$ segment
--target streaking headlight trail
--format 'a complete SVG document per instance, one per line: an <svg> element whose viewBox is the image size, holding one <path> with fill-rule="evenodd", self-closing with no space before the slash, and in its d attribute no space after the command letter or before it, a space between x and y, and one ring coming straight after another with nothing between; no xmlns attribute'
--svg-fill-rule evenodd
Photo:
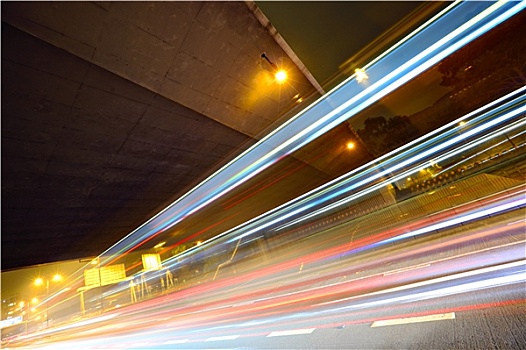
<svg viewBox="0 0 526 350"><path fill-rule="evenodd" d="M378 60L365 68L369 77L370 86L364 88L352 77L263 139L255 145L212 175L207 179L102 254L109 255L129 250L142 241L169 228L269 167L285 155L291 153L401 86L448 55L454 52L520 11L526 6L525 2L454 2L432 22L427 23L401 44ZM467 14L472 17L466 21Z"/></svg>

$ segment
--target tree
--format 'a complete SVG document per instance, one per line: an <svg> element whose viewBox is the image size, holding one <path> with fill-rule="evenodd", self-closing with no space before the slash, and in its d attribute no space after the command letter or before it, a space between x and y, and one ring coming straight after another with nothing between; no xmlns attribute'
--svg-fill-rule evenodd
<svg viewBox="0 0 526 350"><path fill-rule="evenodd" d="M365 120L363 129L359 129L358 133L369 150L377 157L386 153L411 141L419 135L418 131L411 123L407 116L395 116L390 118L386 118L382 116L370 117Z"/></svg>
<svg viewBox="0 0 526 350"><path fill-rule="evenodd" d="M456 103L458 113L463 113L497 98L522 86L526 85L526 33L526 12L522 11L494 29L446 58L438 65L437 69L442 75L441 85L453 88L450 96Z"/></svg>

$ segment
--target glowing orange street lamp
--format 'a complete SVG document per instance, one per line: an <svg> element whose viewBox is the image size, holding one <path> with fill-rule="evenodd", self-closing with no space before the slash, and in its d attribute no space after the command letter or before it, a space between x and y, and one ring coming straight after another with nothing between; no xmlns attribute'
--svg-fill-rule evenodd
<svg viewBox="0 0 526 350"><path fill-rule="evenodd" d="M275 76L276 82L280 83L278 84L284 83L287 79L287 73L286 71L282 69L278 69L278 67L267 57L265 53L264 53L260 56L263 58L269 63L274 70L275 72Z"/></svg>
<svg viewBox="0 0 526 350"><path fill-rule="evenodd" d="M282 83L286 81L287 79L287 74L284 70L280 70L275 73L275 78L278 83Z"/></svg>

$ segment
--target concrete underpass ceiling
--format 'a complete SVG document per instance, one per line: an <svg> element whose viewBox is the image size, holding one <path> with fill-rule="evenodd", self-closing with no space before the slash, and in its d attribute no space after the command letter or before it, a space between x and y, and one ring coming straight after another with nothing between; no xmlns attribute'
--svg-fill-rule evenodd
<svg viewBox="0 0 526 350"><path fill-rule="evenodd" d="M198 183L207 175L254 143L262 133L295 103L293 97L317 94L316 82L294 54L276 40L275 32L262 25L253 13L254 9L243 2L2 2L2 270L99 254ZM276 86L268 63L261 59L262 52L288 69L292 83ZM308 173L322 182L328 176L321 165Z"/></svg>

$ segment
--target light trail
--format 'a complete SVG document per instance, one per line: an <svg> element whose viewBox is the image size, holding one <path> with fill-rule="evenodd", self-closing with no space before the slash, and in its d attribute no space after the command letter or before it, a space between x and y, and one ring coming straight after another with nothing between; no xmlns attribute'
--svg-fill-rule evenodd
<svg viewBox="0 0 526 350"><path fill-rule="evenodd" d="M484 218L489 215L495 215L509 210L525 204L526 197L524 196L525 188L521 187L511 191L507 191L501 194L490 196L485 199L479 200L473 203L467 203L463 205L435 215L427 218L419 223L412 223L408 226L393 230L382 232L371 237L354 242L352 250L345 246L341 247L337 247L330 250L317 252L301 258L305 263L337 257L341 254L350 255L387 245L392 242L414 237L475 220ZM272 274L282 270L286 270L292 266L298 266L297 260L291 260L286 264L281 265L278 270L274 267L261 270L255 275L259 277ZM224 281L229 285L234 285L243 282L238 280L234 279L230 281ZM244 276L248 280L253 278L251 274Z"/></svg>
<svg viewBox="0 0 526 350"><path fill-rule="evenodd" d="M489 216L515 208L525 207L526 203L526 196L522 193L515 197L514 200L500 205L482 210L478 210L472 213L458 216L453 219L433 225L398 236L384 241L382 244L384 244L400 240L438 230L474 220L484 217Z"/></svg>
<svg viewBox="0 0 526 350"><path fill-rule="evenodd" d="M296 241L295 251L281 258L272 257L261 266L249 262L246 270L216 281L203 279L190 286L157 299L147 300L116 310L107 310L104 316L72 323L19 337L19 341L33 341L36 348L58 339L50 348L87 348L105 345L149 346L148 339L156 339L157 344L174 344L191 342L205 330L209 341L234 340L241 336L236 328L256 332L272 326L299 324L306 318L313 324L321 324L334 315L359 315L360 310L368 309L376 313L402 309L405 303L433 300L462 293L473 293L503 286L522 286L526 280L524 240L518 233L525 220L516 220L517 212L526 205L525 186L517 187L445 209L438 210L427 216L397 221L385 227L375 223L360 226L366 233L346 241L343 226ZM105 252L114 254L136 249L277 162L343 121L353 116L524 8L526 2L469 3L457 2L366 67L370 85L362 86L352 77L263 139ZM334 180L217 236L207 241L207 249L196 247L163 262L165 267L179 266L176 259L206 254L250 235L286 229L341 207L416 171L429 162L442 162L523 126L526 109L526 87L522 87L416 140ZM451 248L489 242L492 246L458 253ZM127 282L102 296L110 297L129 288ZM479 227L479 231L455 232L459 225ZM346 222L348 228L357 227L366 219ZM494 227L484 227L485 220L502 220ZM460 135L456 125L459 120L468 120ZM197 237L205 230L189 235L185 240ZM465 20L466 10L474 12ZM301 326L295 330L315 330ZM222 334L234 328L235 334ZM78 337L88 342L71 341ZM514 221L502 224L510 216ZM175 333L185 339L173 339ZM321 236L327 232L331 233L327 239ZM395 242L396 249L386 249ZM440 234L447 230L451 237ZM160 277L152 274L147 280Z"/></svg>
<svg viewBox="0 0 526 350"><path fill-rule="evenodd" d="M266 305L275 305L283 302L273 302L276 300L287 299L286 303L293 303L306 297L310 299L315 299L322 295L335 295L342 291L349 291L358 290L355 285L359 284L364 286L381 287L376 283L383 277L412 272L417 269L429 267L433 265L444 263L466 258L472 258L482 253L496 251L502 248L521 247L526 241L522 241L505 244L495 247L483 249L467 253L450 256L440 259L433 260L426 264L420 264L402 269L390 270L360 277L345 281L328 284L316 287L306 288L302 288L298 290L262 298L255 299L251 298L249 303L243 304L243 306L261 303L266 303ZM458 274L452 274L445 277L388 289L382 289L377 292L366 294L359 294L352 297L342 299L338 299L315 305L326 305L338 303L344 301L357 299L362 297L399 291L441 282L453 280L457 278L470 276L478 274L497 271L526 264L524 255L512 255L509 259L520 259L519 261L509 265L498 260L498 265L486 269L478 270L477 260L473 260L471 267L475 268L479 273L469 272ZM425 275L414 277L416 279L425 277L426 272L421 272ZM306 281L305 286L312 282Z"/></svg>
<svg viewBox="0 0 526 350"><path fill-rule="evenodd" d="M482 150L477 152L472 155L468 157L463 158L457 162L451 165L434 175L435 177L440 175L448 171L452 168L456 167L463 163L465 163L489 151L496 149L500 146L506 143L510 142L507 138ZM526 123L525 118L514 123L507 128L502 130L501 135L506 135L507 132L514 130L519 127L523 127ZM518 137L523 135L526 134L526 130L524 129L513 136Z"/></svg>
<svg viewBox="0 0 526 350"><path fill-rule="evenodd" d="M373 302L359 303L341 307L337 310L356 308L372 307L384 304L414 301L440 297L497 286L515 283L522 283L526 281L526 269L519 270L519 272L509 275L460 284L450 287L438 288L428 292L423 292L385 299ZM491 272L504 271L511 268L526 266L526 260L519 261L470 271L429 280L383 290L366 294L333 301L321 304L319 305L324 305L350 301L369 296L374 296L412 289L460 279L467 277L478 276Z"/></svg>
<svg viewBox="0 0 526 350"><path fill-rule="evenodd" d="M523 2L471 3L457 3L434 22L426 24L427 28L419 28L419 33L385 56L367 70L372 82L376 73L383 78L364 91L355 80L351 79L337 90L330 93L296 116L221 169L107 250L100 255L110 255L130 250L140 242L166 230L269 167L286 154L290 153L362 110L442 59L522 10L526 6ZM472 11L472 18L466 22L465 17L466 10ZM385 67L399 67L389 74L385 73ZM428 40L438 35L442 38L439 40ZM347 95L342 101L340 95ZM335 108L334 102L341 106ZM413 63L419 64L413 68ZM366 96L373 96L362 100Z"/></svg>
<svg viewBox="0 0 526 350"><path fill-rule="evenodd" d="M317 210L311 211L308 215L292 220L276 229L283 229L320 215L326 212L337 208L386 186L387 184L404 178L420 170L422 164L432 161L436 162L445 160L454 155L465 152L494 137L525 124L525 119L499 131L485 135L485 131L496 125L503 123L526 112L526 95L521 95L517 100L499 107L499 110L504 110L514 105L519 105L507 113L461 135L440 143L439 138L433 139L430 142L439 144L427 150L424 144L408 154L413 157L403 160L395 158L378 166L382 171L372 175L348 179L335 185L333 189L325 189L319 194L315 192L307 199L302 201L303 206L292 212L281 216L282 220L288 219L301 212L310 210L321 203L330 201L336 197L366 185L370 186L348 197ZM474 142L462 146L451 152L433 159L433 155L448 149L448 147L457 144L477 134L484 135ZM385 177L390 178L374 185L375 180ZM401 174L388 176L400 169L405 169ZM482 116L492 116L495 111L491 110ZM280 221L280 217L265 227ZM324 194L325 198L316 199ZM329 194L328 190L337 190ZM449 133L455 135L454 130ZM413 167L407 168L410 164Z"/></svg>
<svg viewBox="0 0 526 350"><path fill-rule="evenodd" d="M255 227L251 230L247 231L240 236L235 236L229 240L234 241L262 230L321 204L358 187L352 182L362 178L361 185L373 183L372 175L376 179L382 176L370 174L376 172L376 167L371 166L375 162L371 162L295 199L223 233L215 237L214 240L237 231L244 230ZM382 163L382 169L392 164L399 164L403 159L418 153L420 148L425 149L428 145L439 144L439 146L435 146L435 153L442 151L445 147L439 143L442 137L441 133L446 131L445 136L453 136L452 144L460 143L474 134L473 129L470 134L459 135L450 127L456 127L458 122L479 114L479 116L470 121L475 125L491 117L496 113L508 110L508 113L501 117L501 123L522 113L524 109L526 87L521 88L466 115L433 132L395 150L377 160L389 159ZM285 228L348 203L387 185L385 181L369 187L365 190L313 213L301 218L292 220L274 230ZM490 138L506 132L501 131L461 147L460 151L465 151L470 149ZM403 178L420 169L422 163L417 165L390 179L392 181ZM477 133L482 134L491 126L485 125L477 129ZM415 151L400 152L408 147L419 144ZM394 168L389 168L383 172L383 176L397 170ZM511 99L513 99L502 105L498 104ZM335 193L330 193L340 188L344 188ZM423 162L431 161L430 157ZM493 124L500 123L493 120ZM515 106L512 110L508 109Z"/></svg>
<svg viewBox="0 0 526 350"><path fill-rule="evenodd" d="M217 336L234 336L242 333L229 334L238 331L243 323L252 332L260 332L270 325L283 325L285 329L314 329L314 327L294 327L303 320L311 319L316 328L326 326L325 322L338 314L373 308L379 311L382 307L395 306L399 307L408 301L427 300L499 286L524 282L526 260L499 264L421 281L423 276L429 276L429 271L410 277L418 282L399 285L399 281L403 281L402 275L409 276L410 270L391 275L395 280L383 281L388 285L378 284L381 273L339 283L329 284L315 288L305 288L294 293L280 293L264 299L254 299L250 290L233 298L224 298L232 289L227 285L211 287L212 294L196 289L190 294L202 295L201 299L209 301L204 304L194 298L195 306L188 305L184 309L176 308L170 303L159 305L157 311L146 304L138 307L135 314L123 314L127 320L115 317L94 328L58 339L59 343L51 345L48 348L63 349L79 344L88 349L102 345L151 344L147 346L173 341L177 342L174 336L185 335L180 341L189 342L194 341L205 331L209 338ZM504 248L524 245L523 241L491 247L473 252L430 261L431 265L461 259L471 262L471 266L477 266L478 260L469 258L488 251L488 256L499 257L491 251ZM354 297L334 299L336 307L330 306L326 303L310 303L323 298L337 296L340 291L346 291ZM381 289L374 292L356 292L364 289L362 285ZM366 318L350 320L348 324L369 322L367 313ZM232 305L232 301L245 298L253 301L241 304ZM469 304L454 310L477 307ZM411 317L406 314L392 316L392 318ZM507 258L514 259L514 255L504 254ZM508 275L514 268L518 273ZM78 337L83 337L83 342L74 339ZM173 299L184 298L176 294ZM153 299L150 304L160 304ZM467 239L461 234L458 239ZM434 290L425 290L431 286ZM339 302L344 305L337 308ZM437 265L436 270L443 270ZM375 319L386 319L384 316ZM431 310L427 314L431 314L435 311ZM411 248L407 253L413 253ZM42 348L46 343L37 347ZM253 322L256 317L259 321Z"/></svg>

